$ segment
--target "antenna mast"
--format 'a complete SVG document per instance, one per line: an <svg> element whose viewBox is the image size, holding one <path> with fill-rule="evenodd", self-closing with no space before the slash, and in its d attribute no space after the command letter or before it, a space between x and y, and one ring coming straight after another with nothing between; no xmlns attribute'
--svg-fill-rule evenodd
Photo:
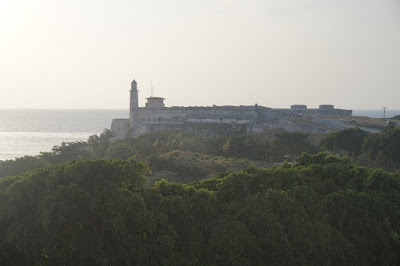
<svg viewBox="0 0 400 266"><path fill-rule="evenodd" d="M153 91L154 93L153 88L153 80L151 80L151 97L153 97Z"/></svg>

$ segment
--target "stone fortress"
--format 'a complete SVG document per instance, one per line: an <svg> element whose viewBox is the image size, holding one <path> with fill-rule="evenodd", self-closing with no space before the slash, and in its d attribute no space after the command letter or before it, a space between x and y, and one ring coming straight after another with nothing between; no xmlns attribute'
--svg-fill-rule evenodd
<svg viewBox="0 0 400 266"><path fill-rule="evenodd" d="M131 83L130 96L130 104L129 119L114 119L111 126L111 131L116 138L136 137L144 133L169 129L191 132L196 134L209 135L221 134L238 131L245 133L257 133L272 128L281 128L290 132L297 131L301 132L316 133L330 132L335 130L324 124L318 122L318 118L322 116L334 115L345 116L351 116L353 110L335 109L333 105L320 105L318 109L308 109L306 105L292 105L290 109L279 109L260 106L256 104L251 106L221 106L193 107L166 107L164 103L165 98L157 97L149 97L144 107L139 107L137 83L134 79Z"/></svg>

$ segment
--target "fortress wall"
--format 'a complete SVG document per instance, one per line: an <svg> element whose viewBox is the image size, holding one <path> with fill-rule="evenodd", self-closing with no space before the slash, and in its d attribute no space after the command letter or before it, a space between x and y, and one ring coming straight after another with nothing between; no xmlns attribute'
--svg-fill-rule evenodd
<svg viewBox="0 0 400 266"><path fill-rule="evenodd" d="M269 116L263 113L269 112L269 108L257 108L253 106L251 107L175 107L159 109L139 108L135 109L131 116L135 118L131 122L160 122L164 121L181 122L188 118L203 119L233 119L240 120L244 119L249 120L256 120L263 116Z"/></svg>
<svg viewBox="0 0 400 266"><path fill-rule="evenodd" d="M289 109L271 109L261 112L261 115L260 120L263 121L267 119L274 118L286 118L293 114L294 113L293 110Z"/></svg>
<svg viewBox="0 0 400 266"><path fill-rule="evenodd" d="M247 124L225 123L212 123L196 122L174 123L169 123L145 122L143 123L134 123L132 127L132 137L136 137L144 133L160 131L165 129L191 133L191 134L209 136L219 136L241 131L245 133L247 132Z"/></svg>
<svg viewBox="0 0 400 266"><path fill-rule="evenodd" d="M189 122L191 123L183 123L181 127L181 131L186 132L188 132L192 134L206 136L221 136L239 132L244 133L248 133L247 130L247 124L227 123L195 123Z"/></svg>
<svg viewBox="0 0 400 266"><path fill-rule="evenodd" d="M301 113L303 113L309 115L321 116L322 115L342 115L351 116L352 114L352 110L339 109L335 109L328 111L317 109L309 109L306 111Z"/></svg>
<svg viewBox="0 0 400 266"><path fill-rule="evenodd" d="M290 116L299 112L299 110L283 109L273 109L255 106L236 107L226 106L220 107L170 107L157 109L145 108L135 108L131 114L132 119L130 123L133 129L134 137L147 132L157 131L168 128L173 128L179 130L179 125L186 123L188 119L192 119L217 120L223 122L222 120L247 120L251 121L247 128L247 132L259 132L271 128L282 128L289 132L300 131L298 132L319 133L327 132L326 128L320 128L313 126L288 120ZM351 110L336 109L329 111L325 111L317 109L308 109L301 112L305 115L319 116L322 115L347 115L351 114ZM202 132L199 127L195 127L197 131ZM214 121L212 126L217 126ZM205 131L210 131L206 126ZM201 123L205 126L208 123Z"/></svg>
<svg viewBox="0 0 400 266"><path fill-rule="evenodd" d="M261 133L265 130L279 128L289 132L319 133L328 133L333 131L333 130L326 128L299 122L283 118L284 119L276 118L270 118L260 123L249 123L243 124L231 123L199 122L169 123L160 123L154 122L136 123L132 126L133 132L132 137L136 137L144 133L158 131L166 129L175 130L183 132L189 132L198 135L202 135L215 136L229 134L234 132L251 133Z"/></svg>
<svg viewBox="0 0 400 266"><path fill-rule="evenodd" d="M177 123L173 124L174 123L169 124L163 123L134 123L132 126L132 137L136 137L145 133L159 131L167 129L180 131L181 129L181 123Z"/></svg>
<svg viewBox="0 0 400 266"><path fill-rule="evenodd" d="M269 118L284 118L289 116L294 113L293 110L287 109L273 109L262 107L251 106L229 107L224 106L222 107L169 107L160 109L140 108L135 108L131 114L131 124L138 122L184 122L187 118L200 119L227 119L242 120L263 121Z"/></svg>
<svg viewBox="0 0 400 266"><path fill-rule="evenodd" d="M120 138L118 139L122 139L126 137L128 133L130 128L130 124L129 119L113 119L112 122L110 131L113 133L113 138L115 139Z"/></svg>
<svg viewBox="0 0 400 266"><path fill-rule="evenodd" d="M326 133L333 132L333 130L331 130L313 125L306 124L286 119L270 119L266 121L265 122L253 125L253 133L260 133L267 129L280 128L286 130L284 131L293 132L316 133Z"/></svg>

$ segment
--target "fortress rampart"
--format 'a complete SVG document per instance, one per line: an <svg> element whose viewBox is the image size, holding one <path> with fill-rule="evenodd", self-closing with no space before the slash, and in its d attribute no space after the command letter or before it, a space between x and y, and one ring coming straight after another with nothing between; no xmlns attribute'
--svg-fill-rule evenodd
<svg viewBox="0 0 400 266"><path fill-rule="evenodd" d="M157 131L165 129L172 129L189 131L195 133L199 130L204 133L200 128L207 124L215 126L219 125L228 132L241 130L248 133L255 132L260 132L264 129L273 128L281 125L291 132L290 128L297 128L301 131L323 131L323 129L310 129L310 125L302 126L295 122L289 122L288 118L308 116L309 117L317 117L325 115L352 115L352 110L335 109L333 105L320 105L318 109L308 109L306 105L292 105L290 109L274 109L257 105L249 106L224 106L194 107L181 107L177 106L169 107L165 107L164 102L165 99L160 97L149 97L144 107L139 107L137 84L135 80L131 82L130 99L130 112L129 119L115 119L112 124L111 130L117 138L123 138L129 136L137 136L148 132Z"/></svg>

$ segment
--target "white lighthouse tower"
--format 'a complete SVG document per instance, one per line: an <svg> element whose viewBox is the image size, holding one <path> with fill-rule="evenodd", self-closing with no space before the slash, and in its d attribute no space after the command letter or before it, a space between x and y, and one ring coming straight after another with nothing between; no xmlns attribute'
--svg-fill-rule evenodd
<svg viewBox="0 0 400 266"><path fill-rule="evenodd" d="M138 106L138 94L137 83L134 79L131 83L130 96L130 109L129 116L131 124L134 120L134 116L137 110Z"/></svg>

